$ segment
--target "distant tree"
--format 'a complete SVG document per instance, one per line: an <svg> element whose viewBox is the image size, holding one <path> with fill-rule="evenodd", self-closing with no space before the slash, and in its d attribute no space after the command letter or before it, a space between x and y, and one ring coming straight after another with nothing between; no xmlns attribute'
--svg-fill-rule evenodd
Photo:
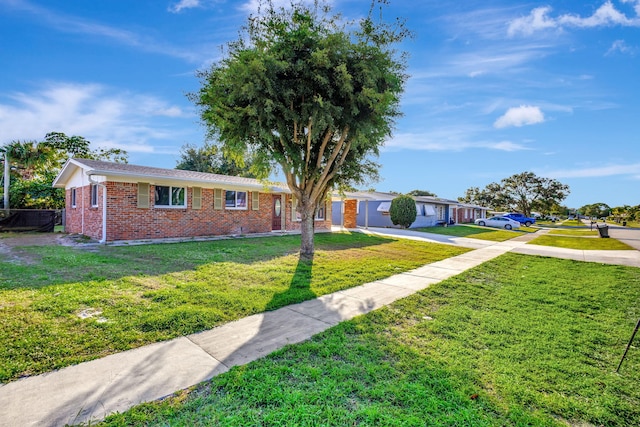
<svg viewBox="0 0 640 427"><path fill-rule="evenodd" d="M426 190L419 190L415 189L417 190L413 190L406 194L413 196L425 196L436 197L438 196L434 193Z"/></svg>
<svg viewBox="0 0 640 427"><path fill-rule="evenodd" d="M549 213L553 207L563 201L569 193L569 187L554 179L539 177L531 172L524 172L501 180L501 184L493 183L489 184L484 190L480 190L476 187L469 188L461 201L468 200L486 207L490 207L496 210L514 210L529 216L533 210L541 210Z"/></svg>
<svg viewBox="0 0 640 427"><path fill-rule="evenodd" d="M328 1L307 2L300 0L291 2L291 8L276 8L272 1L263 1L259 16L251 16L246 27L237 41L230 43L224 57L201 75L203 80L201 89L190 97L201 109L201 117L211 136L219 140L226 156L234 160L243 159L248 152L256 153L254 170L264 179L279 166L296 201L301 219L301 257L312 257L314 250L314 218L318 206L325 201L330 191L342 184L359 185L376 176L380 166L373 161L383 143L391 133L395 118L400 116L399 103L405 80L406 60L394 47L408 35L402 22L389 26L378 18L377 2L372 2L369 14L356 27L339 15L332 15Z"/></svg>
<svg viewBox="0 0 640 427"><path fill-rule="evenodd" d="M206 142L201 148L190 144L183 145L181 148L181 157L175 169L185 170L244 177L255 178L256 174L252 172L251 168L253 163L251 159L245 159L242 166L238 165L235 161L225 158L220 148L213 144Z"/></svg>
<svg viewBox="0 0 640 427"><path fill-rule="evenodd" d="M90 149L90 142L82 137L75 136L67 137L64 133L54 132L46 134L44 141L14 141L0 148L2 152L7 152L11 166L11 171L9 198L9 206L14 209L29 208L64 208L64 190L52 188L52 183L66 160L70 157L80 157L93 159L126 162L128 154L124 150L99 148L95 150Z"/></svg>
<svg viewBox="0 0 640 427"><path fill-rule="evenodd" d="M128 163L128 154L126 150L114 148L110 149L99 147L93 151L90 147L91 143L82 136L69 136L60 132L51 132L46 135L43 143L56 150L57 158L63 162L72 157L86 158L88 159L110 161L118 163Z"/></svg>
<svg viewBox="0 0 640 427"><path fill-rule="evenodd" d="M465 195L461 197L458 197L458 201L469 204L473 204L484 207L493 207L497 204L495 198L491 192L487 189L480 190L478 187L471 187L465 191Z"/></svg>
<svg viewBox="0 0 640 427"><path fill-rule="evenodd" d="M619 206L611 208L610 214L612 215L614 220L617 222L623 221L624 220L628 220L630 215L631 210L631 206L627 205L623 205L625 206Z"/></svg>
<svg viewBox="0 0 640 427"><path fill-rule="evenodd" d="M596 203L592 204L586 205L579 208L579 212L584 215L588 217L596 217L594 218L608 217L611 212L611 208L605 203Z"/></svg>
<svg viewBox="0 0 640 427"><path fill-rule="evenodd" d="M405 228L410 227L413 222L415 222L417 216L417 212L415 200L410 195L400 195L392 200L389 212L391 221L395 225L399 225Z"/></svg>

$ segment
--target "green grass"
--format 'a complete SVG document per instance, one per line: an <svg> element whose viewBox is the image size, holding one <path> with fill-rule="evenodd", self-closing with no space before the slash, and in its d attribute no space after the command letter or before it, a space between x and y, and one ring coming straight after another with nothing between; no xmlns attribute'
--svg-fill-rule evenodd
<svg viewBox="0 0 640 427"><path fill-rule="evenodd" d="M99 246L91 250L60 246L19 248L16 262L0 261L0 381L7 382L22 376L37 374L158 341L211 328L226 322L380 279L468 251L452 246L345 233L341 234L320 234L316 236L316 255L312 262L299 261L300 236L287 236L125 247ZM80 314L92 315L83 319Z"/></svg>
<svg viewBox="0 0 640 427"><path fill-rule="evenodd" d="M583 220L575 219L570 219L572 220L567 220L563 221L563 225L566 226L571 226L584 227L585 225L586 224L581 221Z"/></svg>
<svg viewBox="0 0 640 427"><path fill-rule="evenodd" d="M412 230L437 234L459 237L465 237L498 242L509 240L522 234L522 232L534 232L538 230L530 227L523 227L518 231L511 231L472 225L453 225L455 226L441 227L433 227L417 228Z"/></svg>
<svg viewBox="0 0 640 427"><path fill-rule="evenodd" d="M594 229L593 230L587 229L578 229L565 228L561 229L556 229L549 231L548 235L555 235L578 236L591 236L593 237L598 236L598 231Z"/></svg>
<svg viewBox="0 0 640 427"><path fill-rule="evenodd" d="M550 235L547 234L539 236L527 243L538 245L558 247L563 248L585 250L632 250L635 249L624 243L612 238L602 238L580 237L572 236Z"/></svg>
<svg viewBox="0 0 640 427"><path fill-rule="evenodd" d="M382 309L341 324L301 344L289 346L249 365L237 367L196 388L183 392L167 400L141 405L123 414L109 416L103 426L190 426L195 425L250 426L428 426L640 426L640 354L636 348L631 349L619 374L614 372L640 313L640 269L513 254L507 254Z"/></svg>

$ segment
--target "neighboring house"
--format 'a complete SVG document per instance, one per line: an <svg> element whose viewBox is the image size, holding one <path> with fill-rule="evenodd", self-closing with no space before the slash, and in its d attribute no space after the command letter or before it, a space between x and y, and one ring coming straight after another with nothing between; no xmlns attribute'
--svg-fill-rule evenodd
<svg viewBox="0 0 640 427"><path fill-rule="evenodd" d="M70 233L79 233L104 242L123 240L200 237L219 235L231 235L300 230L300 221L296 211L296 203L286 186L269 186L255 179L172 169L166 169L75 158L66 163L52 185L57 188L64 188L66 193L65 212L66 217L65 230ZM317 230L331 230L331 204L327 202L317 210L315 226Z"/></svg>
<svg viewBox="0 0 640 427"><path fill-rule="evenodd" d="M345 223L344 207L349 205L349 201L355 201L355 207L356 225L362 227L397 227L391 222L389 211L392 200L398 196L397 194L374 192L349 192L342 196L334 194L332 205L332 224L337 225L343 225L349 228ZM454 211L459 202L440 198L425 196L415 196L417 216L415 221L409 228L428 227L449 223L451 219L455 218Z"/></svg>
<svg viewBox="0 0 640 427"><path fill-rule="evenodd" d="M454 216L457 223L473 223L477 219L486 218L489 208L484 207L470 204L458 203L455 207L455 212Z"/></svg>

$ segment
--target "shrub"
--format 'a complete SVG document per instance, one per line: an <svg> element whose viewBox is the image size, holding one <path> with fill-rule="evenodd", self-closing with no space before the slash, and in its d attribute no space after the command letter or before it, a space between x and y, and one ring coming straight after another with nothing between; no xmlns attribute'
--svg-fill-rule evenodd
<svg viewBox="0 0 640 427"><path fill-rule="evenodd" d="M392 200L389 213L391 220L394 225L399 225L407 229L416 219L417 213L415 201L412 197L405 195L401 195Z"/></svg>

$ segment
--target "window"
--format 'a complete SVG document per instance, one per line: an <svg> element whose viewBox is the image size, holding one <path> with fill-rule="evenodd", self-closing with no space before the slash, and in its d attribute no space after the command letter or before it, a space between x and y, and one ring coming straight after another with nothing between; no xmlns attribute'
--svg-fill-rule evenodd
<svg viewBox="0 0 640 427"><path fill-rule="evenodd" d="M228 209L247 209L247 192L235 191L225 191L225 207Z"/></svg>
<svg viewBox="0 0 640 427"><path fill-rule="evenodd" d="M326 204L322 203L317 209L316 214L314 220L326 220ZM294 198L292 198L292 217L294 221L301 221L301 214L297 210L297 200Z"/></svg>
<svg viewBox="0 0 640 427"><path fill-rule="evenodd" d="M293 221L301 221L301 215L299 211L298 213L297 206L298 202L297 201L293 196L292 199L292 217Z"/></svg>
<svg viewBox="0 0 640 427"><path fill-rule="evenodd" d="M71 191L71 205L72 207L76 207L76 188L73 188L69 191Z"/></svg>
<svg viewBox="0 0 640 427"><path fill-rule="evenodd" d="M98 205L98 185L94 184L91 184L90 191L91 206L93 207L97 207Z"/></svg>
<svg viewBox="0 0 640 427"><path fill-rule="evenodd" d="M390 215L389 211L390 211L391 202L381 202L378 206L376 210L376 211L382 213L380 214L386 216Z"/></svg>
<svg viewBox="0 0 640 427"><path fill-rule="evenodd" d="M326 206L323 202L318 208L316 212L315 220L325 220L325 206Z"/></svg>
<svg viewBox="0 0 640 427"><path fill-rule="evenodd" d="M174 207L186 207L185 198L185 187L155 186L155 206Z"/></svg>

